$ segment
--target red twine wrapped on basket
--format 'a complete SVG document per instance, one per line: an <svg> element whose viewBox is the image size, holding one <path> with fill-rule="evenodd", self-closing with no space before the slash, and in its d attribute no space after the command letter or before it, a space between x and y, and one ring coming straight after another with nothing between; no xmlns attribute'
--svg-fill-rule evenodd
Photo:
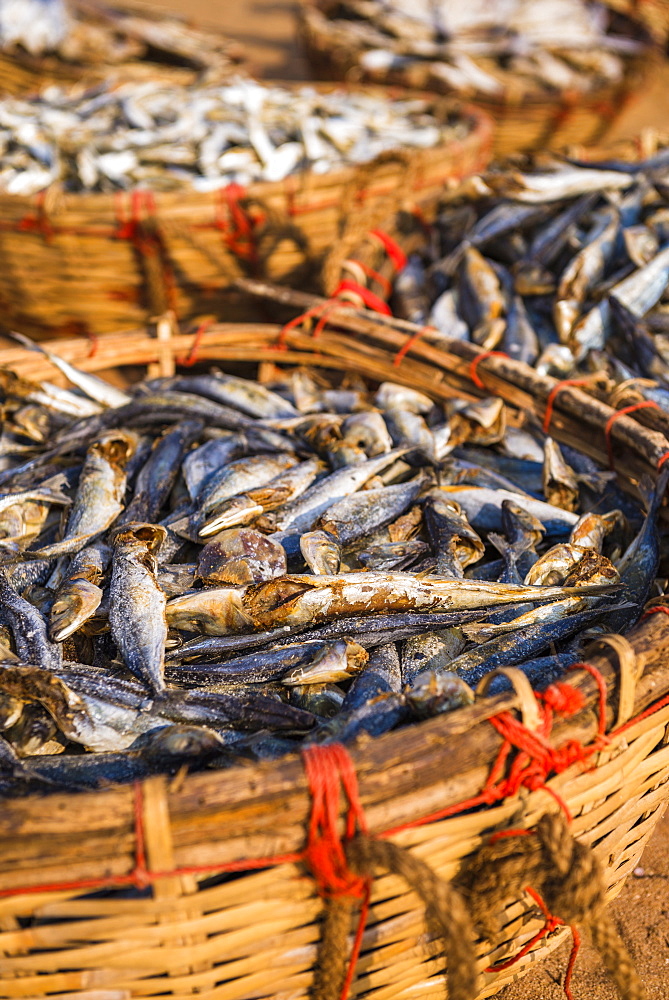
<svg viewBox="0 0 669 1000"><path fill-rule="evenodd" d="M360 950L369 908L371 877L350 869L346 848L362 836L367 842L382 844L395 834L480 807L484 807L516 794L521 787L550 792L568 818L567 805L545 783L548 777L586 759L602 748L606 726L606 686L603 678L593 665L579 662L569 669L586 669L596 680L599 690L599 724L596 739L586 747L573 739L554 749L548 741L554 713L570 716L584 708L583 694L566 682L557 682L538 695L542 720L537 732L531 731L506 711L488 719L504 740L482 791L476 796L370 837L360 798L354 766L346 749L338 744L308 748L302 754L312 805L305 849L296 852L218 864L185 866L168 871L153 871L147 863L144 832L144 801L141 781L134 785L135 863L128 875L54 883L0 890L0 897L38 893L130 885L143 889L158 879L183 875L250 871L282 864L304 862L314 877L320 894L327 900L346 898L363 901L341 996L342 1000L348 995ZM567 921L551 914L535 887L524 886L546 917L544 927L512 958L490 968L497 972L516 963L544 936ZM494 847L503 840L534 838L535 831L514 829L495 833L488 844ZM618 734L669 704L669 694L614 731ZM579 943L578 934L572 925L574 944L565 982L565 994L571 999L570 980ZM347 807L343 840L339 833L341 790L346 795ZM512 761L505 778L502 774L513 748L519 751ZM669 613L666 606L651 607L645 614ZM425 864L413 858L411 863L435 878ZM396 854L412 854L385 842L386 855L391 847ZM582 853L588 849L576 844Z"/></svg>

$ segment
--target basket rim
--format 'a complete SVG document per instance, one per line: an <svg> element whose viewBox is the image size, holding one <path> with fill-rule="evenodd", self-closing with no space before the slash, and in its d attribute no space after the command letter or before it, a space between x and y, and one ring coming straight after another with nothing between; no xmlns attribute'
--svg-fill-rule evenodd
<svg viewBox="0 0 669 1000"><path fill-rule="evenodd" d="M568 90L544 90L539 87L529 88L520 96L515 96L506 85L501 94L492 95L475 88L464 91L457 91L442 85L444 89L438 88L439 80L429 77L437 92L472 102L493 114L505 109L521 109L528 105L533 110L547 108L580 106L595 109L631 89L648 70L649 56L654 56L658 49L658 42L651 34L647 25L638 17L633 17L630 11L624 11L611 7L617 17L624 18L635 30L634 37L644 45L644 49L638 53L623 56L624 71L620 81L589 90L574 89ZM320 9L319 0L299 0L298 13L303 40L306 45L308 55L325 58L330 66L334 63L332 39L328 37L327 26L328 18ZM388 80L399 86L408 86L403 68L389 72ZM356 53L356 62L350 65L346 72L362 71L362 80L369 79L358 63L359 53Z"/></svg>
<svg viewBox="0 0 669 1000"><path fill-rule="evenodd" d="M225 192L234 191L244 200L262 202L285 191L290 197L318 192L322 189L348 185L360 175L371 170L396 156L405 155L413 162L435 165L443 158L445 168L442 172L446 178L452 174L452 159L470 150L489 148L493 140L494 122L488 112L454 96L450 100L443 95L393 86L388 88L375 84L356 84L343 81L319 84L328 88L365 91L376 89L386 93L393 91L403 99L422 98L433 107L443 122L454 110L470 123L470 130L462 140L443 140L428 148L395 147L364 163L348 164L323 174L317 174L307 168L278 181L255 181L243 187L227 181L211 191L202 192L186 186L164 191L139 186L115 192L66 191L57 183L30 195L13 194L0 191L0 209L22 208L27 211L38 208L41 218L73 211L117 217L119 202L132 200L133 194L146 196L162 211L183 210L185 197L189 208L217 205ZM292 84L293 88L313 86L308 80Z"/></svg>

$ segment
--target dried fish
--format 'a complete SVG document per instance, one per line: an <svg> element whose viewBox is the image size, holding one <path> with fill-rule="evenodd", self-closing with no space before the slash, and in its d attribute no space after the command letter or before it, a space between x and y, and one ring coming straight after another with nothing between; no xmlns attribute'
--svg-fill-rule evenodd
<svg viewBox="0 0 669 1000"><path fill-rule="evenodd" d="M94 93L70 93L52 86L37 98L5 98L0 109L0 130L6 150L0 165L0 190L29 196L57 182L67 191L114 191L134 188L216 190L230 182L245 185L261 180L276 181L308 169L322 174L348 164L366 163L398 147L428 148L448 139L463 140L471 127L467 117L454 111L447 116L435 112L434 103L422 98L386 99L361 91L340 90L322 93L305 86L290 90L239 76L221 84L180 86L154 81L100 84ZM251 416L273 418L292 411L292 407L260 386L251 389L235 376L217 377L221 396ZM0 15L0 43L3 29Z"/></svg>
<svg viewBox="0 0 669 1000"><path fill-rule="evenodd" d="M666 477L646 496L645 518L627 499L602 507L610 479L582 456L533 429L510 428L501 400L437 405L422 393L386 382L373 393L361 382L338 384L304 370L285 374L276 367L268 384L215 374L157 381L135 387L131 398L84 417L73 407L29 454L8 454L0 506L5 530L27 518L31 534L7 536L0 576L0 722L8 764L0 788L2 795L55 787L89 788L183 767L225 767L242 758L273 759L307 742L350 741L471 703L476 680L496 665L517 664L541 685L595 626L627 627L639 615L659 567L657 520ZM1 385L8 414L26 404L26 384L8 377ZM52 399L41 385L29 384L31 422L38 426ZM345 448L361 454L342 466ZM54 472L53 435L59 442Z"/></svg>
<svg viewBox="0 0 669 1000"><path fill-rule="evenodd" d="M420 85L439 83L442 88L464 95L500 96L508 86L520 102L529 94L563 91L586 93L601 86L618 84L624 73L625 57L642 51L644 44L626 35L618 35L605 5L575 0L508 0L493 5L489 0L475 0L467 4L454 4L444 0L343 0L335 5L329 0L316 0L302 13L312 33L329 37L339 65L343 64L358 77L361 72L374 81L387 82L389 72Z"/></svg>

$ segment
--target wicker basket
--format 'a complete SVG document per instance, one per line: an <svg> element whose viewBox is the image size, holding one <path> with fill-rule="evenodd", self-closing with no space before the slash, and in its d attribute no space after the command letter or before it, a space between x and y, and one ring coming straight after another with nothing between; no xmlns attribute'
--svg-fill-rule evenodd
<svg viewBox="0 0 669 1000"><path fill-rule="evenodd" d="M61 794L5 801L0 816L0 998L59 996L109 1000L166 995L184 1000L194 994L210 1000L305 997L311 986L323 904L300 861L310 804L302 762L291 756L281 761L167 779L155 776L141 784L76 795ZM478 698L474 705L353 747L351 753L370 834L400 847L447 880L482 858L480 849L494 831L533 826L542 815L558 810L553 795L563 798L573 817L572 830L579 843L591 846L604 869L608 898L614 897L635 865L669 798L669 624L664 614L652 614L613 647L605 644L588 659L604 679L602 693L590 672L576 668L568 680L583 696L581 708L555 722L548 743L563 750L575 740L588 749L588 759L521 784L515 795L480 797L504 742L494 722L519 712L531 731L540 713L532 692L525 689ZM472 370L477 348L455 341L438 351L421 342L417 328L339 305L316 343L306 329L255 325L215 326L196 336L201 360L308 363L407 383L444 400L456 393L474 397L494 392L507 401L512 413L522 406L543 417L555 381L507 359L487 356ZM443 957L425 949L423 902L396 874L375 878L353 995L379 999L443 996ZM563 941L569 931L558 926L509 966L545 923L528 895L510 891L497 942L478 941L479 998L493 995ZM98 371L112 364L151 364L167 375L176 356L192 355L193 333L177 333L166 319L152 331L101 337L93 357L82 339L57 342L55 350L84 369ZM602 458L610 407L573 386L554 394L552 433ZM652 471L669 446L666 437L623 415L611 430L622 483L629 490L640 471ZM0 360L28 377L55 376L45 359L12 346L1 352ZM600 721L607 725L608 742L596 742ZM399 365L396 356L412 341Z"/></svg>
<svg viewBox="0 0 669 1000"><path fill-rule="evenodd" d="M607 0L607 5L624 14L640 20L647 28L654 39L663 45L669 38L669 2L665 0Z"/></svg>
<svg viewBox="0 0 669 1000"><path fill-rule="evenodd" d="M508 88L499 98L475 91L457 95L432 68L428 60L412 63L409 67L375 71L363 70L359 60L364 50L347 29L345 20L331 20L323 11L323 0L302 0L300 8L300 26L303 43L314 70L325 79L344 79L351 82L361 80L421 89L465 98L490 115L495 122L494 154L501 155L538 149L558 150L575 143L585 145L600 142L624 109L628 101L642 86L654 63L649 36L640 23L622 14L618 15L628 34L649 43L643 54L627 60L625 73L621 82L586 94L580 91L547 93L543 90L527 91L526 87Z"/></svg>
<svg viewBox="0 0 669 1000"><path fill-rule="evenodd" d="M215 82L225 79L242 59L243 48L212 29L198 29L176 14L133 2L118 6L92 0L75 0L69 4L73 25L67 55L48 54L35 57L21 47L0 52L0 95L26 95L34 93L51 84L89 86L111 78L125 81L132 80L158 79L171 84L187 85L197 82Z"/></svg>
<svg viewBox="0 0 669 1000"><path fill-rule="evenodd" d="M492 125L482 113L431 98L431 106L440 121L461 113L472 127L465 139L424 150L387 152L368 164L349 166L322 175L305 171L278 182L259 182L244 189L234 183L210 193L187 191L108 194L67 194L53 188L39 195L27 197L0 194L0 304L3 324L37 337L100 333L141 325L170 308L182 319L224 310L230 320L248 317L248 304L226 294L235 278L249 274L318 287L319 270L327 253L338 240L348 246L398 208L420 202L426 212L448 185L483 167L489 160Z"/></svg>

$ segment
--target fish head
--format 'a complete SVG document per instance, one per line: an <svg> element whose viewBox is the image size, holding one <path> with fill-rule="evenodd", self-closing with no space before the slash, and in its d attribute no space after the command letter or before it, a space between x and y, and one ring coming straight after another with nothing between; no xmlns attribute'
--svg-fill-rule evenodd
<svg viewBox="0 0 669 1000"><path fill-rule="evenodd" d="M110 430L100 435L98 439L90 446L89 451L103 458L114 468L123 471L127 463L132 456L139 442L139 437L136 433L126 430Z"/></svg>
<svg viewBox="0 0 669 1000"><path fill-rule="evenodd" d="M34 441L41 443L46 441L51 431L51 421L48 413L43 407L32 404L28 404L17 409L12 414L13 423L22 436L27 437Z"/></svg>
<svg viewBox="0 0 669 1000"><path fill-rule="evenodd" d="M112 530L110 537L113 547L134 546L139 546L144 548L153 555L157 552L167 536L167 531L163 526L140 522L129 522Z"/></svg>
<svg viewBox="0 0 669 1000"><path fill-rule="evenodd" d="M593 584L614 584L619 582L620 578L619 572L609 559L602 555L595 548L585 548L583 557L564 580L564 585L568 587L575 587Z"/></svg>
<svg viewBox="0 0 669 1000"><path fill-rule="evenodd" d="M0 366L0 387L5 397L14 397L18 399L27 399L35 392L39 391L41 387L38 383L23 377L11 369L4 366Z"/></svg>
<svg viewBox="0 0 669 1000"><path fill-rule="evenodd" d="M516 293L521 296L548 295L552 294L556 288L556 279L548 269L536 262L523 260L518 262L512 269L514 280L514 288Z"/></svg>
<svg viewBox="0 0 669 1000"><path fill-rule="evenodd" d="M31 702L25 706L20 718L13 727L6 732L6 737L20 756L27 756L39 753L44 745L55 737L57 733L57 727L51 715L38 702Z"/></svg>
<svg viewBox="0 0 669 1000"><path fill-rule="evenodd" d="M534 546L540 542L545 532L545 528L539 519L514 501L506 499L501 503L503 529L506 535L512 543L522 540L526 540Z"/></svg>
<svg viewBox="0 0 669 1000"><path fill-rule="evenodd" d="M288 671L282 678L282 683L287 685L324 684L336 683L348 679L363 668L368 660L368 654L365 649L349 639L341 639L326 645L314 658L310 663L298 666Z"/></svg>
<svg viewBox="0 0 669 1000"><path fill-rule="evenodd" d="M153 729L137 738L131 746L130 750L141 750L148 760L199 758L219 753L225 746L224 742L216 732L206 727L175 724Z"/></svg>
<svg viewBox="0 0 669 1000"><path fill-rule="evenodd" d="M392 440L389 433L382 415L376 411L367 411L358 414L354 414L347 418L342 426L343 439L355 448L363 450L368 457L372 457L386 453L392 449Z"/></svg>
<svg viewBox="0 0 669 1000"><path fill-rule="evenodd" d="M341 552L336 536L336 531L321 529L304 533L300 538L300 550L310 569L316 574L334 575L338 573L341 565Z"/></svg>
<svg viewBox="0 0 669 1000"><path fill-rule="evenodd" d="M421 717L431 716L474 703L474 692L464 680L454 672L427 670L417 675L411 688L405 692L407 702L416 714Z"/></svg>
<svg viewBox="0 0 669 1000"><path fill-rule="evenodd" d="M560 543L555 545L540 557L529 571L524 581L525 585L559 586L563 584L567 577L585 555L587 549L568 543Z"/></svg>
<svg viewBox="0 0 669 1000"><path fill-rule="evenodd" d="M242 588L229 587L225 588L217 587L207 589L172 599L166 604L166 616L170 628L186 631L202 632L208 635L224 635L250 627L251 621L242 604L244 593Z"/></svg>
<svg viewBox="0 0 669 1000"><path fill-rule="evenodd" d="M77 715L87 715L85 704L78 694L60 678L45 668L30 666L12 666L3 666L0 672L0 691L25 703L38 702L48 711L59 727L66 735Z"/></svg>
<svg viewBox="0 0 669 1000"><path fill-rule="evenodd" d="M336 716L341 709L344 698L343 691L333 683L311 684L295 685L291 687L290 692L291 703L295 703L300 708L322 718L328 719Z"/></svg>
<svg viewBox="0 0 669 1000"><path fill-rule="evenodd" d="M19 721L26 703L22 698L11 695L4 691L0 691L0 731L4 731L12 727Z"/></svg>
<svg viewBox="0 0 669 1000"><path fill-rule="evenodd" d="M368 456L364 449L354 444L347 440L343 439L335 442L325 450L325 454L332 469L335 470L357 465L361 465L368 460Z"/></svg>
<svg viewBox="0 0 669 1000"><path fill-rule="evenodd" d="M458 410L451 422L452 428L455 416L466 425L468 432L465 439L472 443L480 445L489 445L497 443L504 438L507 424L506 413L506 408L502 399L497 398L488 398L475 403L471 403Z"/></svg>
<svg viewBox="0 0 669 1000"><path fill-rule="evenodd" d="M583 514L570 533L570 540L573 544L577 544L587 548L601 549L604 538L614 531L623 527L625 522L622 512L618 510L614 510L602 515L591 511Z"/></svg>
<svg viewBox="0 0 669 1000"><path fill-rule="evenodd" d="M85 622L92 617L99 606L102 599L102 590L95 584L83 577L79 577L69 582L51 606L49 625L49 634L52 642L62 642L71 635Z"/></svg>
<svg viewBox="0 0 669 1000"><path fill-rule="evenodd" d="M397 408L417 414L426 414L431 412L434 406L433 400L425 394L419 391L397 383L383 382L379 387L375 396L375 404L381 411L385 411Z"/></svg>
<svg viewBox="0 0 669 1000"><path fill-rule="evenodd" d="M407 541L413 538L420 530L423 520L423 513L421 504L416 504L410 508L408 512L400 517L395 521L388 525L388 535L391 542L398 542Z"/></svg>
<svg viewBox="0 0 669 1000"><path fill-rule="evenodd" d="M206 538L222 530L247 524L259 515L263 513L264 507L254 499L244 494L225 501L205 523L198 531L198 537Z"/></svg>

